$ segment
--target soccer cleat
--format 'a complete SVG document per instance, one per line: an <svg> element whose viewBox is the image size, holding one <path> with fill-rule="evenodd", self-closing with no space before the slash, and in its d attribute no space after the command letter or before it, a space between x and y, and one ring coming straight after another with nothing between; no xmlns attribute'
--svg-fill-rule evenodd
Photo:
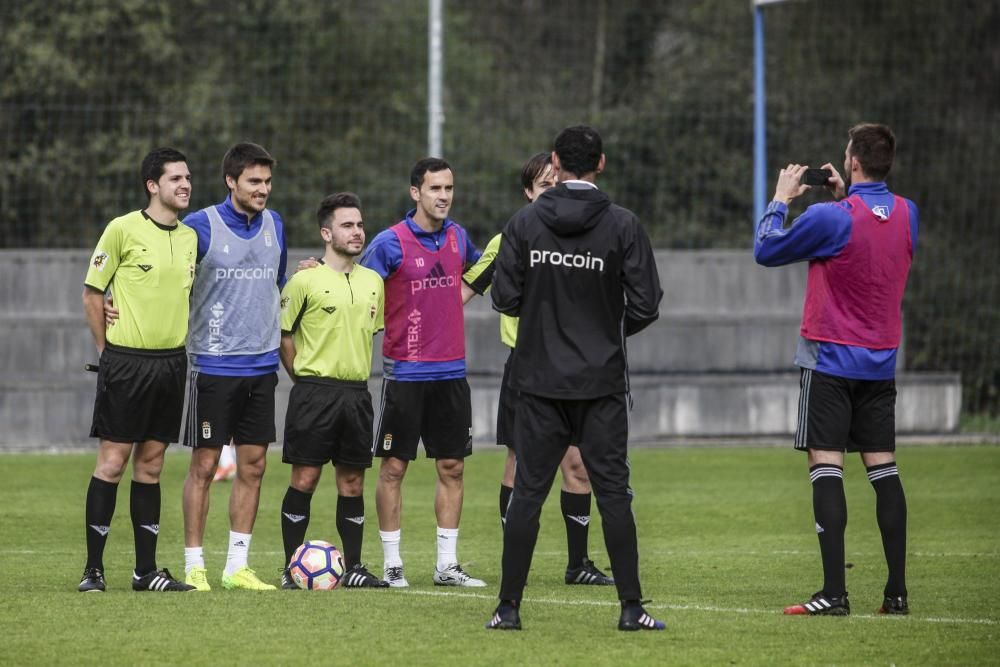
<svg viewBox="0 0 1000 667"><path fill-rule="evenodd" d="M842 596L829 596L820 590L804 603L790 606L784 609L784 615L821 615L844 616L851 614L847 593Z"/></svg>
<svg viewBox="0 0 1000 667"><path fill-rule="evenodd" d="M496 609L494 614L490 621L485 626L486 629L500 630L521 630L521 623L518 608L509 602L501 602Z"/></svg>
<svg viewBox="0 0 1000 667"><path fill-rule="evenodd" d="M235 463L229 464L219 464L213 478L213 482L231 481L236 477L237 467Z"/></svg>
<svg viewBox="0 0 1000 667"><path fill-rule="evenodd" d="M400 588L405 588L409 586L408 582L403 573L403 568L401 564L400 566L384 567L384 580L388 583L389 587Z"/></svg>
<svg viewBox="0 0 1000 667"><path fill-rule="evenodd" d="M184 592L196 590L194 586L179 581L173 578L168 570L165 568L158 571L155 570L140 577L133 572L132 588L136 591L171 592Z"/></svg>
<svg viewBox="0 0 1000 667"><path fill-rule="evenodd" d="M83 592L104 592L106 588L103 571L98 568L85 568L82 578L78 587L78 591Z"/></svg>
<svg viewBox="0 0 1000 667"><path fill-rule="evenodd" d="M482 580L474 578L467 574L458 563L454 563L441 570L435 569L433 580L434 585L443 586L474 587L485 587L486 583Z"/></svg>
<svg viewBox="0 0 1000 667"><path fill-rule="evenodd" d="M186 573L185 583L192 586L198 591L207 592L212 590L207 580L207 569L203 567L198 567L196 566Z"/></svg>
<svg viewBox="0 0 1000 667"><path fill-rule="evenodd" d="M909 615L909 610L906 594L899 596L885 596L882 606L879 608L878 613L892 615Z"/></svg>
<svg viewBox="0 0 1000 667"><path fill-rule="evenodd" d="M341 586L347 588L386 588L390 586L389 582L379 579L367 570L361 563L357 563L346 571L341 580Z"/></svg>
<svg viewBox="0 0 1000 667"><path fill-rule="evenodd" d="M244 590L265 591L276 590L275 586L261 581L257 576L255 571L246 566L244 566L231 575L223 574L222 579L222 584L225 589L230 590Z"/></svg>
<svg viewBox="0 0 1000 667"><path fill-rule="evenodd" d="M577 584L586 585L596 585L601 586L614 585L614 580L606 575L596 567L590 559L584 558L579 567L566 570L565 579L565 583L569 585Z"/></svg>
<svg viewBox="0 0 1000 667"><path fill-rule="evenodd" d="M301 590L292 577L289 568L283 568L281 575L281 579L280 588L284 590Z"/></svg>
<svg viewBox="0 0 1000 667"><path fill-rule="evenodd" d="M627 605L623 604L618 625L618 630L623 631L656 630L665 630L665 623L654 618L646 612L641 603L637 604L632 603Z"/></svg>
<svg viewBox="0 0 1000 667"><path fill-rule="evenodd" d="M219 459L214 477L212 482L230 481L234 479L237 472L237 468L235 452L235 447L231 445L226 445L221 448Z"/></svg>

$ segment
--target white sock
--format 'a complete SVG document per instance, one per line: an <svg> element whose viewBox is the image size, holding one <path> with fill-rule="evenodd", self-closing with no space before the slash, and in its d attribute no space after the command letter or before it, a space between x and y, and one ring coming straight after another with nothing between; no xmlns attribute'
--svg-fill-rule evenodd
<svg viewBox="0 0 1000 667"><path fill-rule="evenodd" d="M189 573L193 568L197 567L204 568L205 566L203 556L203 547L200 546L196 547L184 547L185 569L185 574Z"/></svg>
<svg viewBox="0 0 1000 667"><path fill-rule="evenodd" d="M247 566L247 560L252 534L246 534L230 531L229 547L225 569L225 574L230 576L240 569Z"/></svg>
<svg viewBox="0 0 1000 667"><path fill-rule="evenodd" d="M438 571L442 571L449 566L457 563L457 544L459 531L458 528L450 529L437 527L437 567Z"/></svg>
<svg viewBox="0 0 1000 667"><path fill-rule="evenodd" d="M404 564L401 559L399 549L401 538L401 530L389 531L383 531L379 530L379 535L382 543L383 553L384 567L400 567Z"/></svg>

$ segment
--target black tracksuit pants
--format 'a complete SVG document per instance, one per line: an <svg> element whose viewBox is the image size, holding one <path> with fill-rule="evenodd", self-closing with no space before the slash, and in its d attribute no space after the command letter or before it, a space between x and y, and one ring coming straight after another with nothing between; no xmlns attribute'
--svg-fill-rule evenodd
<svg viewBox="0 0 1000 667"><path fill-rule="evenodd" d="M513 492L507 514L502 562L502 579L499 598L503 600L521 600L538 534L540 513L568 444L575 444L579 447L602 519L605 542L620 600L640 600L641 594L638 572L638 553L635 523L631 507L632 492L629 486L629 465L627 455L628 418L627 395L619 394L584 400L553 399L522 393L518 397L514 429L514 446L517 462Z"/></svg>

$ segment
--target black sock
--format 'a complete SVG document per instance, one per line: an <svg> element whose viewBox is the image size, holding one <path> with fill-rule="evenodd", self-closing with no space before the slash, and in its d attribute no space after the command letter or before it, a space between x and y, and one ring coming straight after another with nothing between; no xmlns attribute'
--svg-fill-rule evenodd
<svg viewBox="0 0 1000 667"><path fill-rule="evenodd" d="M504 528L506 521L506 514L513 488L512 487L501 484L499 498L499 506L501 522L501 527Z"/></svg>
<svg viewBox="0 0 1000 667"><path fill-rule="evenodd" d="M305 540L305 536L309 523L310 506L312 494L303 492L289 486L286 492L281 509L281 522L283 542L285 553L285 566L289 564L295 551Z"/></svg>
<svg viewBox="0 0 1000 667"><path fill-rule="evenodd" d="M867 474L876 494L876 513L888 569L888 577L884 592L885 596L905 596L907 593L905 581L906 537L907 507L904 492L895 462L867 467Z"/></svg>
<svg viewBox="0 0 1000 667"><path fill-rule="evenodd" d="M134 533L136 561L135 571L140 577L156 570L156 553L161 504L161 493L159 483L149 484L133 481L131 482L130 505L130 510Z"/></svg>
<svg viewBox="0 0 1000 667"><path fill-rule="evenodd" d="M820 545L824 576L823 592L830 597L841 597L846 591L845 572L844 537L847 521L847 509L843 483L843 467L830 464L819 464L811 467L810 472L813 488L813 504L815 521Z"/></svg>
<svg viewBox="0 0 1000 667"><path fill-rule="evenodd" d="M351 497L338 495L336 514L336 523L337 529L343 543L343 553L346 567L349 568L361 562L365 509L363 496Z"/></svg>
<svg viewBox="0 0 1000 667"><path fill-rule="evenodd" d="M579 494L572 493L562 490L560 498L561 509L566 527L568 554L568 562L567 569L577 568L588 556L588 540L591 504L591 493Z"/></svg>
<svg viewBox="0 0 1000 667"><path fill-rule="evenodd" d="M101 480L92 476L87 492L85 513L87 554L86 568L96 568L104 571L103 554L111 522L115 509L118 484Z"/></svg>

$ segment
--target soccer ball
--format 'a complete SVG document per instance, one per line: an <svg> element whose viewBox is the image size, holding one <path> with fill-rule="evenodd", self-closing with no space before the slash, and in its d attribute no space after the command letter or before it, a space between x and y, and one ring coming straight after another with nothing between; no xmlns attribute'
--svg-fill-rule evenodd
<svg viewBox="0 0 1000 667"><path fill-rule="evenodd" d="M299 588L309 590L331 590L337 587L345 571L345 565L341 554L337 547L330 543L318 540L312 540L306 542L296 549L291 559L289 568L291 576Z"/></svg>

